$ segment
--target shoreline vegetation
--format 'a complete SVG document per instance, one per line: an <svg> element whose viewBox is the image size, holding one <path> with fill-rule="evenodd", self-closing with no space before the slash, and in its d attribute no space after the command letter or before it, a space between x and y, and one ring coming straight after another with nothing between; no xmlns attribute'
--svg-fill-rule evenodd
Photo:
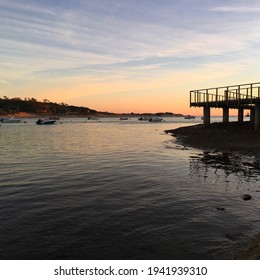
<svg viewBox="0 0 260 280"><path fill-rule="evenodd" d="M45 99L43 101L39 101L34 98L26 98L22 99L17 97L13 98L9 98L6 96L0 98L0 116L8 117L25 118L30 118L53 117L57 118L84 117L136 117L143 116L180 117L184 116L181 114L176 114L171 112L145 113L121 113L103 112L94 110L87 107L69 105L65 103L55 103Z"/></svg>
<svg viewBox="0 0 260 280"><path fill-rule="evenodd" d="M250 122L242 122L244 123L233 122L229 123L212 123L209 127L205 127L202 124L189 126L165 131L165 132L170 134L176 138L177 143L187 147L197 148L206 151L234 153L250 156L255 156L258 160L260 157L260 130L254 130L254 125ZM241 251L234 259L239 260L260 260L260 232L249 241L247 248Z"/></svg>

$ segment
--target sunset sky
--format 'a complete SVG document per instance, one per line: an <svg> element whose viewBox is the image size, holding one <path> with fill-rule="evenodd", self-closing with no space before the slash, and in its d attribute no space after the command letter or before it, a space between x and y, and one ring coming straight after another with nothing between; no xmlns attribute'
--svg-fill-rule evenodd
<svg viewBox="0 0 260 280"><path fill-rule="evenodd" d="M55 102L63 102L73 105L82 105L99 111L120 112L170 112L188 114L199 114L201 110L189 109L189 91L195 89L244 83L259 82L260 66L260 1L235 0L61 0L0 0L0 96L17 97L33 97L39 100L48 99Z"/></svg>

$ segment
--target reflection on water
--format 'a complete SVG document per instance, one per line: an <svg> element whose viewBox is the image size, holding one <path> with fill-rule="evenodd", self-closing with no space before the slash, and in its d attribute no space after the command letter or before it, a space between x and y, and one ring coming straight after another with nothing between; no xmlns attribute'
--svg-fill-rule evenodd
<svg viewBox="0 0 260 280"><path fill-rule="evenodd" d="M203 177L205 181L209 181L217 183L227 183L231 182L236 183L236 188L239 188L239 186L246 186L246 189L249 190L260 191L259 186L255 184L259 181L260 171L260 164L259 160L252 157L236 154L231 153L213 152L205 152L190 156L190 177Z"/></svg>

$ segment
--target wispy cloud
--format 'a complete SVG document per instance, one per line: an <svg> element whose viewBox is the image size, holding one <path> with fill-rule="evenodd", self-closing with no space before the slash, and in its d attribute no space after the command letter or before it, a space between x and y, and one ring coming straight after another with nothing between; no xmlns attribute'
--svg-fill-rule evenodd
<svg viewBox="0 0 260 280"><path fill-rule="evenodd" d="M0 84L9 84L8 81L1 79L0 80Z"/></svg>
<svg viewBox="0 0 260 280"><path fill-rule="evenodd" d="M211 11L216 12L223 12L240 13L259 13L260 11L260 4L258 7L242 6L237 6L233 5L235 6L223 6L212 8Z"/></svg>

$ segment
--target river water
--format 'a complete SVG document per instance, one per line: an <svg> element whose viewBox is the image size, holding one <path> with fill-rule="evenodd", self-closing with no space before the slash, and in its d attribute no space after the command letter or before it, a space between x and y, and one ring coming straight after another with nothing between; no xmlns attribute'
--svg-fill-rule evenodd
<svg viewBox="0 0 260 280"><path fill-rule="evenodd" d="M163 132L165 130L195 124L197 121L187 121L180 118L166 118L164 123L151 123L140 121L134 118L124 121L114 118L105 118L98 121L91 121L84 119L63 119L57 125L39 126L35 124L36 119L27 119L26 123L14 124L2 124L0 128L0 226L0 259L7 259L232 259L260 229L260 186L259 182L260 174L259 162L256 158L210 152L184 147L174 142L175 138ZM247 202L242 199L243 194L250 194L253 198Z"/></svg>

